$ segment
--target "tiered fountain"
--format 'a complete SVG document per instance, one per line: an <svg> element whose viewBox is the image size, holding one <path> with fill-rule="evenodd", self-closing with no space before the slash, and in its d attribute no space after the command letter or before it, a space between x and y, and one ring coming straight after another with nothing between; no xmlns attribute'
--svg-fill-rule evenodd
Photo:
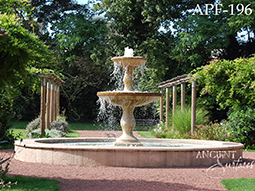
<svg viewBox="0 0 255 191"><path fill-rule="evenodd" d="M138 139L133 136L133 131L135 127L135 119L133 113L135 107L145 105L162 95L158 93L136 92L132 91L132 87L133 81L132 74L134 67L138 66L145 63L146 59L139 57L133 57L133 51L127 48L123 57L114 57L112 60L123 67L125 71L124 81L125 87L123 91L115 92L98 92L97 95L111 104L121 106L123 110L123 114L121 120L121 125L123 133L118 139L112 138L89 138L87 137L73 138L26 139L22 141L15 141L15 158L22 161L38 163L69 165L74 165L95 166L99 165L112 166L135 167L181 167L204 166L210 167L211 165L216 166L238 160L242 155L242 151L243 145L238 143L217 141L169 139Z"/></svg>
<svg viewBox="0 0 255 191"><path fill-rule="evenodd" d="M133 85L133 70L136 66L140 66L141 64L145 64L147 58L139 57L133 57L133 50L125 47L125 53L123 57L113 57L111 60L121 66L122 66L125 71L124 80L123 78L124 84L124 90L119 92L115 91L111 92L98 92L97 94L100 98L105 100L109 103L116 106L121 106L123 110L122 118L120 123L122 128L123 134L118 138L114 144L116 146L142 146L142 143L132 134L136 124L135 119L133 114L135 107L140 106L146 105L152 102L156 99L162 95L160 93L138 92L134 92L132 87Z"/></svg>

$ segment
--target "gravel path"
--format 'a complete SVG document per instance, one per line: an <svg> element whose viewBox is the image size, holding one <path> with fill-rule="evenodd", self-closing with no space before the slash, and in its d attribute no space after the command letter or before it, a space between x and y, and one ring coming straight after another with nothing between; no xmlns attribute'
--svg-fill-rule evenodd
<svg viewBox="0 0 255 191"><path fill-rule="evenodd" d="M240 178L244 177L249 178L255 178L255 157L255 152L244 152L241 164L243 165L238 167L232 166L227 168L225 167L218 167L211 169L209 167L193 168L136 168L114 167L109 167L101 166L95 167L73 166L55 165L39 164L23 162L13 159L10 166L10 170L8 174L14 176L18 175L32 177L39 177L57 179L60 183L60 190L63 191L118 191L154 191L173 190L188 191L192 190L201 191L215 191L224 190L223 185L219 183L222 179L233 178ZM79 131L81 136L92 137L118 137L122 133L115 131ZM7 151L0 151L0 157L11 154L11 150ZM138 137L137 132L134 132L135 136Z"/></svg>

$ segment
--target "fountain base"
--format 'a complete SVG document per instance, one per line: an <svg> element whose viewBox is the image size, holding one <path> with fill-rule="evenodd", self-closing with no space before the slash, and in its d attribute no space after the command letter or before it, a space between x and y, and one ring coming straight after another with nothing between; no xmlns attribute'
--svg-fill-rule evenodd
<svg viewBox="0 0 255 191"><path fill-rule="evenodd" d="M26 162L41 163L57 165L71 165L94 166L136 167L152 167L156 168L161 167L182 167L205 166L209 167L216 164L218 165L232 162L242 158L242 153L243 145L238 143L215 141L196 140L158 139L140 139L144 146L140 147L113 146L115 139L111 138L59 138L37 139L26 139L22 141L15 141L15 159ZM159 145L157 146L151 146L152 143ZM81 145L77 143L82 143Z"/></svg>
<svg viewBox="0 0 255 191"><path fill-rule="evenodd" d="M114 144L114 146L143 146L143 144L135 137L131 134L132 135L125 134L121 134L123 135L116 139L116 140Z"/></svg>

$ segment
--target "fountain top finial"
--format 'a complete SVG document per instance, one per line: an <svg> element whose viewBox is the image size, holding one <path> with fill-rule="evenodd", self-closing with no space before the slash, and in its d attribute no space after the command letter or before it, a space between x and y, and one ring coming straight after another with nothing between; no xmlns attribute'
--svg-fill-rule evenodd
<svg viewBox="0 0 255 191"><path fill-rule="evenodd" d="M125 47L124 57L133 57L134 55L133 56L134 52L133 54L133 49L128 47Z"/></svg>

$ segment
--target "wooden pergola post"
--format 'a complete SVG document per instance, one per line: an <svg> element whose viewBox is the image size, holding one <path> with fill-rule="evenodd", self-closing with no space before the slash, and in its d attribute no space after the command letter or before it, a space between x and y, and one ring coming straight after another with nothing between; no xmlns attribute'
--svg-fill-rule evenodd
<svg viewBox="0 0 255 191"><path fill-rule="evenodd" d="M53 120L53 104L54 90L54 85L55 84L51 83L50 96L50 115L49 120L50 118L50 124Z"/></svg>
<svg viewBox="0 0 255 191"><path fill-rule="evenodd" d="M45 101L46 103L45 97L46 99L46 78L42 78L41 91L41 99L40 112L41 116L40 114L40 120L41 134L42 136L45 130L45 118L46 106Z"/></svg>
<svg viewBox="0 0 255 191"><path fill-rule="evenodd" d="M181 110L183 110L185 106L185 83L181 83Z"/></svg>
<svg viewBox="0 0 255 191"><path fill-rule="evenodd" d="M56 119L58 115L59 114L60 100L60 89L59 85L57 85L56 90Z"/></svg>
<svg viewBox="0 0 255 191"><path fill-rule="evenodd" d="M49 80L47 83L47 91L46 106L46 129L49 129L50 127L50 110L51 112L50 107L50 102L51 94L50 96L51 92L51 83Z"/></svg>
<svg viewBox="0 0 255 191"><path fill-rule="evenodd" d="M160 98L160 121L163 121L163 90L161 87L160 92L162 94Z"/></svg>
<svg viewBox="0 0 255 191"><path fill-rule="evenodd" d="M177 89L176 85L173 85L173 106L172 111L173 109L173 116L175 111L176 111L177 101Z"/></svg>
<svg viewBox="0 0 255 191"><path fill-rule="evenodd" d="M176 110L177 102L177 89L176 85L173 85L173 98L172 102L173 100L172 109L172 117L173 115L172 122L172 126L174 129L174 114Z"/></svg>
<svg viewBox="0 0 255 191"><path fill-rule="evenodd" d="M56 121L57 115L57 104L56 100L57 96L57 85L55 82L54 86L54 90L53 105L53 121Z"/></svg>
<svg viewBox="0 0 255 191"><path fill-rule="evenodd" d="M169 113L169 88L166 88L166 128L168 128Z"/></svg>
<svg viewBox="0 0 255 191"><path fill-rule="evenodd" d="M192 109L191 114L191 134L195 133L194 132L196 120L196 82L194 81L192 81L192 98L191 102L192 100L191 111Z"/></svg>

